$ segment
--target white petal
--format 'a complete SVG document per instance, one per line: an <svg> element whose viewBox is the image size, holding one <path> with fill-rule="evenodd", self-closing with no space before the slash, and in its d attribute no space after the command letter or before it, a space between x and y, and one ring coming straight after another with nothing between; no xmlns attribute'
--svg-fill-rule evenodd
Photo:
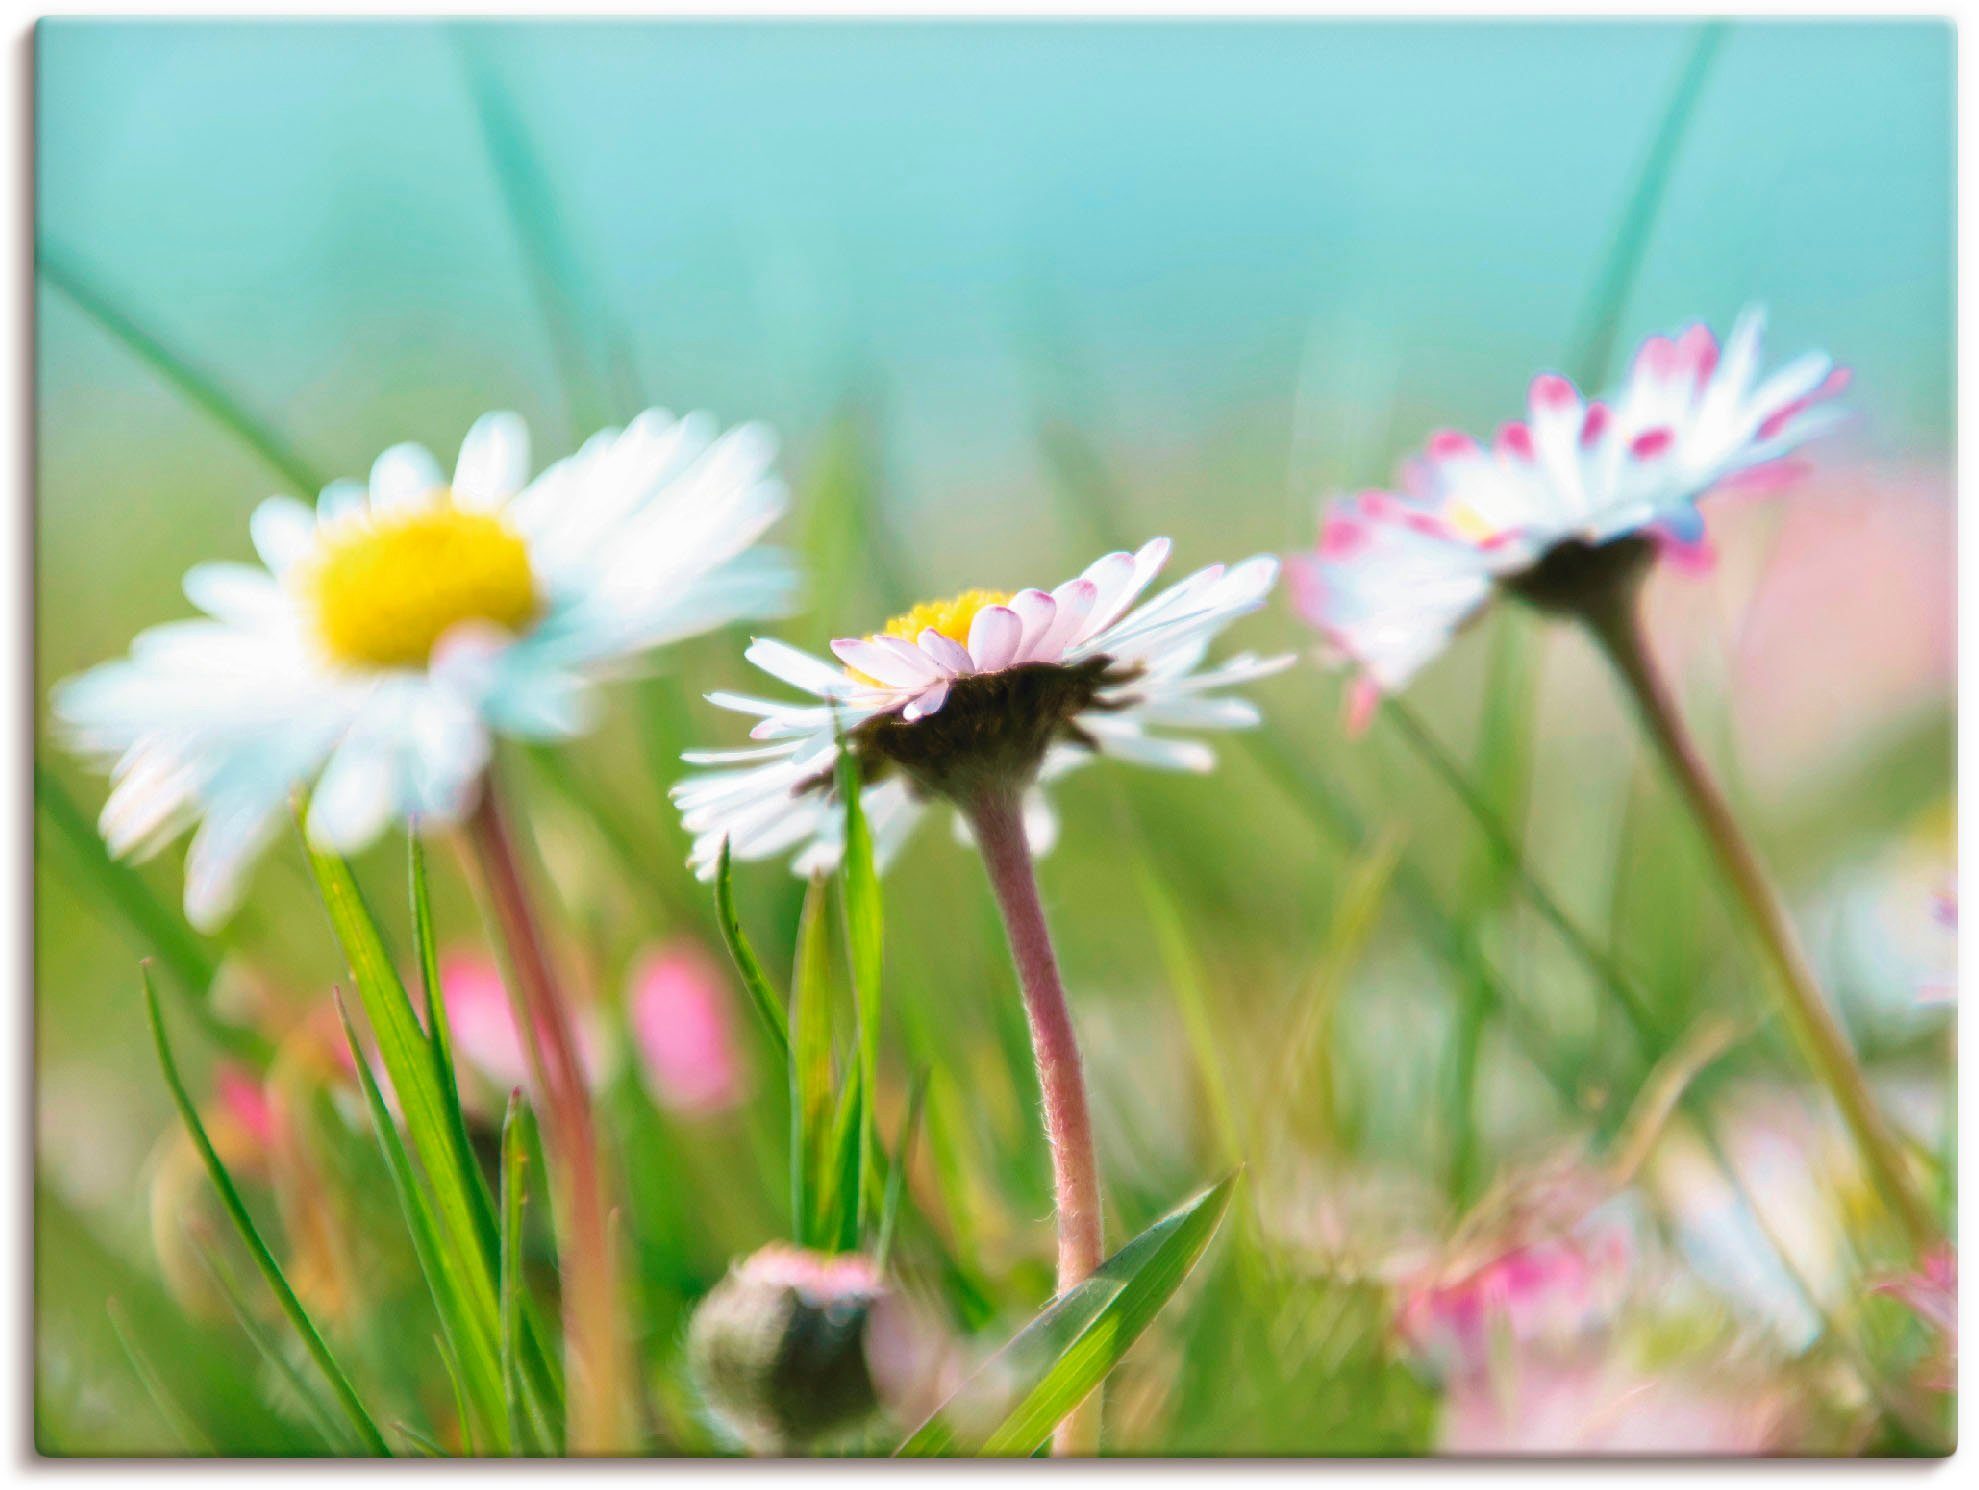
<svg viewBox="0 0 1979 1490"><path fill-rule="evenodd" d="M938 712L946 701L949 691L949 683L941 680L907 703L902 712L903 719L910 723Z"/></svg>
<svg viewBox="0 0 1979 1490"><path fill-rule="evenodd" d="M934 663L938 670L951 677L967 676L974 671L974 664L966 649L949 637L930 627L920 633L918 640L919 649Z"/></svg>
<svg viewBox="0 0 1979 1490"><path fill-rule="evenodd" d="M745 654L745 659L777 679L808 693L822 697L836 697L849 691L851 682L842 671L788 644L772 638L754 638Z"/></svg>
<svg viewBox="0 0 1979 1490"><path fill-rule="evenodd" d="M316 522L315 515L305 503L286 495L268 497L256 508L250 519L250 535L258 555L271 573L280 576L292 564L307 553L313 545Z"/></svg>
<svg viewBox="0 0 1979 1490"><path fill-rule="evenodd" d="M253 565L217 562L197 564L184 576L183 589L188 601L215 618L248 627L277 623L288 614L288 606L281 588L266 570Z"/></svg>
<svg viewBox="0 0 1979 1490"><path fill-rule="evenodd" d="M1001 669L1010 663L1023 632L1023 624L1017 613L1006 606L992 605L978 611L971 624L968 649L976 670L986 672Z"/></svg>
<svg viewBox="0 0 1979 1490"><path fill-rule="evenodd" d="M371 470L369 488L371 505L375 512L423 505L443 488L444 478L431 453L418 443L407 442L389 448L378 457Z"/></svg>
<svg viewBox="0 0 1979 1490"><path fill-rule="evenodd" d="M1018 663L1037 661L1056 661L1055 657L1041 653L1037 645L1048 636L1056 618L1057 604L1050 594L1034 588L1021 591L1011 599L1010 607L1021 619L1023 630L1012 660Z"/></svg>
<svg viewBox="0 0 1979 1490"><path fill-rule="evenodd" d="M369 737L353 737L337 749L311 797L307 825L311 840L341 854L355 853L373 841L384 828L396 806L396 775L389 754Z"/></svg>
<svg viewBox="0 0 1979 1490"><path fill-rule="evenodd" d="M905 653L880 645L874 639L842 638L831 642L831 650L849 667L893 688L917 688L933 680L937 675L934 665L916 649L909 648L915 655L910 659Z"/></svg>
<svg viewBox="0 0 1979 1490"><path fill-rule="evenodd" d="M528 479L529 437L526 422L518 415L507 411L485 414L470 429L462 442L452 488L456 500L465 507L485 509L499 506L521 489Z"/></svg>

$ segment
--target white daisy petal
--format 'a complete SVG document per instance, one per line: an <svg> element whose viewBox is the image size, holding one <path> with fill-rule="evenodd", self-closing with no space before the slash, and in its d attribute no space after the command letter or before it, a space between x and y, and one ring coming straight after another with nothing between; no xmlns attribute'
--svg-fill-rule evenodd
<svg viewBox="0 0 1979 1490"><path fill-rule="evenodd" d="M1023 632L1023 622L1015 611L1004 605L989 605L977 612L970 626L968 651L975 669L980 672L998 671L1008 665L1014 656Z"/></svg>
<svg viewBox="0 0 1979 1490"><path fill-rule="evenodd" d="M291 496L277 495L264 500L250 517L250 536L257 553L270 572L279 577L312 547L317 517L306 504Z"/></svg>
<svg viewBox="0 0 1979 1490"><path fill-rule="evenodd" d="M975 670L975 666L966 649L951 638L931 628L921 630L917 640L919 648L943 674L952 677L966 676Z"/></svg>
<svg viewBox="0 0 1979 1490"><path fill-rule="evenodd" d="M528 478L529 438L526 422L516 413L500 412L483 415L469 430L459 452L452 489L455 500L463 506L483 510L496 508L520 491Z"/></svg>
<svg viewBox="0 0 1979 1490"><path fill-rule="evenodd" d="M820 697L836 697L849 691L850 681L842 671L792 646L772 638L754 638L745 653L745 659L763 671L793 687Z"/></svg>
<svg viewBox="0 0 1979 1490"><path fill-rule="evenodd" d="M388 448L375 460L370 474L369 494L372 510L377 513L420 507L434 499L443 490L444 478L432 454L420 444L408 442Z"/></svg>

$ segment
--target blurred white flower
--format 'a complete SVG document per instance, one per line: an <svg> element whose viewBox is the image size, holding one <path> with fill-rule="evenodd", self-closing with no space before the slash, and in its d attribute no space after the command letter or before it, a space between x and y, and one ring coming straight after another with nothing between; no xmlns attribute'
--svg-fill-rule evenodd
<svg viewBox="0 0 1979 1490"><path fill-rule="evenodd" d="M1643 343L1621 390L1591 402L1565 377L1544 373L1531 384L1528 420L1504 425L1489 449L1462 433L1440 432L1404 471L1403 492L1372 491L1329 504L1317 549L1290 561L1287 578L1296 606L1346 660L1362 669L1357 706L1402 688L1502 586L1540 586L1548 558L1629 542L1646 557L1650 539L1682 559L1703 557L1699 498L1732 485L1770 486L1793 473L1787 455L1840 417L1825 401L1844 390L1848 377L1825 353L1810 352L1762 380L1759 376L1762 316L1750 310L1738 320L1723 350L1703 324Z"/></svg>
<svg viewBox="0 0 1979 1490"><path fill-rule="evenodd" d="M1150 732L1154 728L1238 729L1258 722L1256 706L1216 690L1267 676L1292 660L1243 654L1215 668L1201 669L1210 642L1229 622L1259 608L1277 573L1277 561L1267 556L1205 568L1134 609L1168 556L1168 540L1154 539L1135 553L1112 552L1054 590L968 591L949 600L917 606L870 636L833 641L838 667L776 640L756 639L746 654L758 667L812 697L802 704L717 692L712 703L760 718L751 736L771 743L752 750L690 752L690 763L730 767L689 778L672 789L686 828L697 836L690 862L705 879L713 874L724 839L740 860L795 852L797 872L809 873L837 862L844 828L831 783L839 754L850 749L867 784L864 805L882 862L902 843L931 795L961 802L985 784L1028 786L1026 825L1035 849L1048 848L1054 822L1034 784L1061 774L1095 753L1164 768L1206 771L1215 759L1206 745Z"/></svg>
<svg viewBox="0 0 1979 1490"><path fill-rule="evenodd" d="M488 414L468 432L450 483L425 448L403 443L379 456L366 485L342 480L325 489L314 509L287 495L264 501L249 523L261 564L201 563L185 575L185 594L207 617L159 626L137 637L130 654L57 686L53 708L72 745L109 768L114 785L100 825L113 854L145 855L197 823L186 866L185 911L196 926L213 927L236 903L245 868L271 835L295 788L314 782L307 827L314 842L344 852L364 847L396 818L455 819L471 807L495 733L554 739L585 728L588 685L614 666L657 645L781 607L789 578L777 555L750 548L782 511L785 492L769 473L774 441L759 425L719 434L711 418L649 411L528 480L528 432L515 414Z"/></svg>

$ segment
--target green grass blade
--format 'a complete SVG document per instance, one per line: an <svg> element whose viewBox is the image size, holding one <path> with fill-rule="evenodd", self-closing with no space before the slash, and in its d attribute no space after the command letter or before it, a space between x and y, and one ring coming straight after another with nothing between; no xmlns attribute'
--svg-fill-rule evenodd
<svg viewBox="0 0 1979 1490"><path fill-rule="evenodd" d="M796 1238L802 1245L819 1246L824 1240L822 1225L833 1112L827 881L820 877L810 881L799 926L796 964L793 969L789 1075L791 1102L791 1201Z"/></svg>
<svg viewBox="0 0 1979 1490"><path fill-rule="evenodd" d="M465 1306L477 1317L477 1329L491 1341L496 1338L495 1260L480 1210L486 1201L485 1183L457 1148L446 1099L434 1066L432 1048L348 865L338 856L306 844L312 868L404 1117L411 1148L431 1185L446 1267L460 1278Z"/></svg>
<svg viewBox="0 0 1979 1490"><path fill-rule="evenodd" d="M360 1447L332 1406L322 1396L319 1388L312 1386L292 1360L261 1327L221 1259L206 1245L197 1243L195 1255L225 1301L237 1324L261 1359L271 1367L293 1395L298 1406L322 1438L328 1451L346 1456Z"/></svg>
<svg viewBox="0 0 1979 1490"><path fill-rule="evenodd" d="M787 1065L791 1058L791 1042L789 1024L782 999L775 993L739 921L734 902L731 857L728 845L724 842L721 850L715 883L717 917L724 942L741 978L753 1008L770 1039L780 1062Z"/></svg>
<svg viewBox="0 0 1979 1490"><path fill-rule="evenodd" d="M120 306L65 251L44 242L37 245L36 272L175 389L291 483L298 495L314 496L327 482L261 419L253 415L209 373L202 370Z"/></svg>
<svg viewBox="0 0 1979 1490"><path fill-rule="evenodd" d="M285 1277L280 1266L259 1233L229 1173L211 1143L173 1058L149 966L141 966L143 993L157 1053L167 1086L223 1205L288 1320L332 1388L366 1449L374 1455L391 1456L386 1442Z"/></svg>
<svg viewBox="0 0 1979 1490"><path fill-rule="evenodd" d="M533 1149L533 1118L519 1091L510 1093L500 1135L501 1224L500 1229L500 1368L512 1451L545 1453L552 1439L546 1427L532 1412L524 1390L523 1363L528 1346L529 1300L523 1274L524 1223L529 1157Z"/></svg>
<svg viewBox="0 0 1979 1490"><path fill-rule="evenodd" d="M138 1380L161 1417L192 1456L212 1456L216 1451L211 1439L172 1392L161 1375L133 1338L118 1302L113 1297L104 1303L113 1334Z"/></svg>
<svg viewBox="0 0 1979 1490"><path fill-rule="evenodd" d="M857 1066L850 1071L842 1089L832 1124L818 1233L831 1251L854 1251L859 1244L863 1179L870 1160L870 1150L863 1140L870 1127L867 1101Z"/></svg>
<svg viewBox="0 0 1979 1490"><path fill-rule="evenodd" d="M476 1420L502 1453L507 1451L506 1416L502 1409L496 1341L472 1310L456 1270L448 1267L431 1205L406 1152L341 994L333 990L333 1001L346 1037L372 1124L409 1233L417 1263L431 1295L463 1394L474 1406L474 1420L462 1411L463 1432L471 1435Z"/></svg>
<svg viewBox="0 0 1979 1490"><path fill-rule="evenodd" d="M1218 1050L1202 966L1193 949L1182 914L1145 845L1141 845L1132 857L1159 953L1193 1053L1221 1163L1234 1165L1242 1161L1242 1144L1235 1109Z"/></svg>
<svg viewBox="0 0 1979 1490"><path fill-rule="evenodd" d="M492 1252L496 1243L493 1202L474 1152L460 1100L450 1025L438 966L437 945L423 845L417 831L408 832L408 879L412 920L427 1018L427 1030L436 1083L445 1109L448 1127L460 1167L475 1182L476 1196L475 1217L482 1231L484 1248Z"/></svg>
<svg viewBox="0 0 1979 1490"><path fill-rule="evenodd" d="M1700 26L1668 102L1618 225L1608 254L1593 285L1573 343L1568 365L1584 390L1606 378L1621 318L1645 255L1653 228L1698 100L1730 26L1726 21L1710 21Z"/></svg>
<svg viewBox="0 0 1979 1490"><path fill-rule="evenodd" d="M845 814L845 844L840 873L857 1022L858 1068L863 1099L857 1142L859 1159L856 1211L861 1216L875 1213L878 1203L874 1114L881 1019L884 934L882 900L870 830L862 808L858 764L851 751L843 751L837 761L837 783Z"/></svg>
<svg viewBox="0 0 1979 1490"><path fill-rule="evenodd" d="M1200 1259L1226 1213L1238 1175L1234 1173L1151 1226L1108 1259L1092 1276L1053 1302L898 1448L898 1455L1027 1455L1037 1452L1061 1420L1094 1391L1163 1308ZM997 1399L1007 1405L991 1414L983 1406ZM962 1424L991 1423L991 1427L969 1431Z"/></svg>
<svg viewBox="0 0 1979 1490"><path fill-rule="evenodd" d="M214 959L173 909L164 905L132 866L111 858L91 822L50 771L37 763L34 770L34 800L67 862L74 884L103 901L135 933L138 954L155 956L183 996L187 1011L205 1035L223 1048L262 1069L273 1052L269 1043L254 1031L230 1025L215 1014L207 1000L217 971Z"/></svg>
<svg viewBox="0 0 1979 1490"><path fill-rule="evenodd" d="M907 1109L888 1175L880 1216L875 1252L877 1268L883 1275L889 1261L916 1140L919 1132L928 1084L928 1071L924 1069L916 1073L909 1092Z"/></svg>

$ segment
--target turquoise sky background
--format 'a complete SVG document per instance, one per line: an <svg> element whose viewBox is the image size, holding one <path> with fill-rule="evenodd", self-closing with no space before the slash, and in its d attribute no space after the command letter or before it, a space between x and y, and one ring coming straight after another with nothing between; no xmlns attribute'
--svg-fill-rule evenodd
<svg viewBox="0 0 1979 1490"><path fill-rule="evenodd" d="M359 471L382 444L412 435L446 448L481 409L514 405L539 421L547 451L568 446L573 418L552 340L488 152L473 89L501 99L541 167L542 209L598 404L613 392L776 421L798 458L851 388L884 406L897 501L924 526L930 513L990 512L944 534L965 546L998 511L1031 512L1040 411L1084 420L1152 487L1207 480L1246 537L1278 542L1324 484L1375 480L1437 423L1488 428L1511 413L1531 372L1559 360L1694 32L1683 24L707 25L155 24L51 22L38 29L39 234L333 473ZM1943 24L1743 24L1719 53L1624 320L1625 339L1700 314L1722 322L1749 299L1771 306L1778 355L1824 343L1858 368L1856 443L1887 459L1943 458L1950 426L1953 30ZM229 532L272 481L57 294L42 292L44 567L165 599L199 538ZM159 546L106 567L71 519L128 521Z"/></svg>

